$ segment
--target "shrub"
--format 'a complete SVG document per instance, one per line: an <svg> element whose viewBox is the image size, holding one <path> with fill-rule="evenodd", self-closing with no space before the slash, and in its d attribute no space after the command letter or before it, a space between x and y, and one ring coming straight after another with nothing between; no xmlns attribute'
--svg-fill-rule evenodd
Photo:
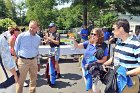
<svg viewBox="0 0 140 93"><path fill-rule="evenodd" d="M2 33L2 31L6 31L8 28L9 27L15 27L16 25L16 23L12 20L8 18L4 18L6 19L0 19L0 33Z"/></svg>

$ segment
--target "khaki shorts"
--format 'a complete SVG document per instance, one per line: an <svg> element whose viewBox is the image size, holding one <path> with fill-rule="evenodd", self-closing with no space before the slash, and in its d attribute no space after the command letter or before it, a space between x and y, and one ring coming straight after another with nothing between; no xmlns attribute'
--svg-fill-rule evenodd
<svg viewBox="0 0 140 93"><path fill-rule="evenodd" d="M138 93L139 89L139 80L138 76L135 76L131 77L131 78L133 82L133 86L131 87L126 86L123 91L122 93Z"/></svg>

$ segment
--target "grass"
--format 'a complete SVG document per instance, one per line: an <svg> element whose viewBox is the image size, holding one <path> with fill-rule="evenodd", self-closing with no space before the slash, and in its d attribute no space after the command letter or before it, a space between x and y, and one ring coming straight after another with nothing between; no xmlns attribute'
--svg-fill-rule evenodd
<svg viewBox="0 0 140 93"><path fill-rule="evenodd" d="M70 39L65 38L63 38L59 40L61 41L59 42L70 42Z"/></svg>

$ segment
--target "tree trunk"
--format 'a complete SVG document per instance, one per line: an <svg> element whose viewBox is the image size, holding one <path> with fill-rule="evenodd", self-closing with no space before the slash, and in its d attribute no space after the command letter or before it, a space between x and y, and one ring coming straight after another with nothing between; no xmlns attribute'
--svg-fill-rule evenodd
<svg viewBox="0 0 140 93"><path fill-rule="evenodd" d="M84 25L87 25L87 0L83 0L83 17Z"/></svg>

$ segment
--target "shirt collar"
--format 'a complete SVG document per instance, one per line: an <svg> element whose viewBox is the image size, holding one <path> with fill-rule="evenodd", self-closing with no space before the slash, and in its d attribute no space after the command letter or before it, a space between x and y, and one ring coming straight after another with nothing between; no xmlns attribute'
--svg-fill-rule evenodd
<svg viewBox="0 0 140 93"><path fill-rule="evenodd" d="M134 35L132 35L128 37L123 43L127 44L132 40L133 36Z"/></svg>
<svg viewBox="0 0 140 93"><path fill-rule="evenodd" d="M119 39L117 40L117 44L121 44L122 45L127 44L132 40L133 36L134 35L129 36L123 43L121 39Z"/></svg>

